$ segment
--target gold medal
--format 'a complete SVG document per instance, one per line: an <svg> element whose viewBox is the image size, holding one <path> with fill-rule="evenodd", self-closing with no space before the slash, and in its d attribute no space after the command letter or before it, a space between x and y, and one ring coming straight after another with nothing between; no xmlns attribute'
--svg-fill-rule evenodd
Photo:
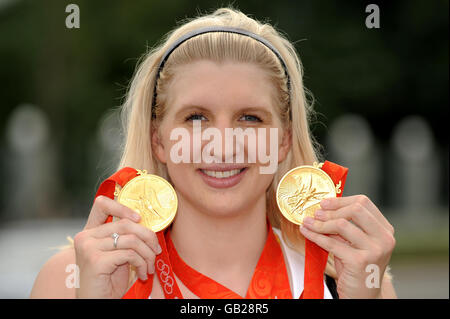
<svg viewBox="0 0 450 319"><path fill-rule="evenodd" d="M314 163L313 166L307 165L297 167L287 172L283 177L278 185L276 195L278 207L285 218L298 225L302 225L303 219L307 216L314 217L315 211L320 208L320 200L327 198L334 197L341 192L340 187L340 183L336 186L329 175L321 169L323 164Z"/></svg>
<svg viewBox="0 0 450 319"><path fill-rule="evenodd" d="M173 220L176 215L178 203L176 194L171 184L164 179L156 175L149 174L144 170L138 170L139 176L132 179L120 190L117 185L115 194L118 202L130 208L136 212L141 216L140 224L155 232L165 229Z"/></svg>

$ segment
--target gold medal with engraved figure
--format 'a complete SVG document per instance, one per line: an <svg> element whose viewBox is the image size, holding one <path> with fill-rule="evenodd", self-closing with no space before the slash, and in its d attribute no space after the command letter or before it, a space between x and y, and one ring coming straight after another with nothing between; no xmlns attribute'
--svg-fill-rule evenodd
<svg viewBox="0 0 450 319"><path fill-rule="evenodd" d="M116 189L115 194L118 202L136 211L141 217L140 225L141 224L155 232L165 229L173 220L176 214L178 202L175 191L170 183L157 175L149 174L144 170L138 170L139 176L132 179L121 189Z"/></svg>
<svg viewBox="0 0 450 319"><path fill-rule="evenodd" d="M320 208L320 201L323 199L333 197L340 193L340 183L335 185L329 175L320 169L323 164L314 163L313 166L307 165L297 167L287 172L283 177L278 185L276 195L278 207L285 218L298 225L302 225L303 219L307 216L314 217L315 211Z"/></svg>

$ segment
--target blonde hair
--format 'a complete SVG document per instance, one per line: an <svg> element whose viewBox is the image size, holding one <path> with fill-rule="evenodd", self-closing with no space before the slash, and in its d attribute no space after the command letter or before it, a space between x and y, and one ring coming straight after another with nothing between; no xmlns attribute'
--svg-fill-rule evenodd
<svg viewBox="0 0 450 319"><path fill-rule="evenodd" d="M297 226L285 219L280 212L276 203L276 188L283 175L292 168L302 165L310 165L319 161L320 147L311 133L308 124L313 114L312 104L308 100L309 93L303 85L303 68L295 48L285 37L269 24L259 22L232 8L220 8L212 13L189 20L168 34L163 42L145 54L138 65L122 108L122 118L126 139L119 169L126 166L145 169L170 181L166 167L153 156L150 136L160 118L164 116L167 86L174 74L176 67L196 60L205 59L220 62L227 60L254 63L267 71L278 92L277 101L278 113L284 126L292 131L292 145L286 159L280 164L272 182L266 193L268 217L272 225L281 229L284 239L297 251L304 253L304 239ZM210 26L226 26L247 30L269 41L279 52L285 62L290 79L290 92L288 92L285 72L277 56L267 47L254 39L237 34L216 32L199 35L186 41L173 51L160 74L156 88L157 97L155 108L156 119L152 119L152 112L151 108L158 66L165 52L177 39L194 30ZM330 255L326 269L327 274L336 278L333 259Z"/></svg>

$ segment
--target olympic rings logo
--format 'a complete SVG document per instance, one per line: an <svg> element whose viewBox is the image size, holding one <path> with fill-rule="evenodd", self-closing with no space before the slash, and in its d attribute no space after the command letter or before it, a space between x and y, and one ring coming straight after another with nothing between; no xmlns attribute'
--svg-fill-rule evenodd
<svg viewBox="0 0 450 319"><path fill-rule="evenodd" d="M169 275L170 268L169 267L162 259L159 259L156 263L157 270L159 270L159 277L161 281L164 285L164 290L167 294L171 294L173 293L173 289L174 281L173 277Z"/></svg>

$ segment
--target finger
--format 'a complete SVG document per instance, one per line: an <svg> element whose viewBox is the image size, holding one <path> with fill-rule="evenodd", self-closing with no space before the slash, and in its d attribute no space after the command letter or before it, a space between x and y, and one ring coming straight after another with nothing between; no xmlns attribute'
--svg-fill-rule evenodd
<svg viewBox="0 0 450 319"><path fill-rule="evenodd" d="M105 196L98 196L95 200L86 224L85 229L90 229L98 226L104 224L109 215L122 219L127 218L136 222L140 222L140 215L135 212L131 209Z"/></svg>
<svg viewBox="0 0 450 319"><path fill-rule="evenodd" d="M122 236L128 234L132 234L136 235L139 239L145 243L153 250L155 254L159 254L162 251L155 233L147 228L141 225L131 221L127 219L121 219L121 220L99 226L94 229L90 230L91 236L99 239L107 237L112 239L111 236L113 233L117 233Z"/></svg>
<svg viewBox="0 0 450 319"><path fill-rule="evenodd" d="M310 217L306 217L303 222L303 225L309 229L317 233L326 234L336 234L341 236L345 240L351 243L353 247L362 249L366 249L370 248L370 238L360 229L356 226L351 223L347 220L342 218L338 219L334 219L326 221L320 221Z"/></svg>
<svg viewBox="0 0 450 319"><path fill-rule="evenodd" d="M370 212L371 212L381 225L388 230L392 234L394 233L394 229L374 203L365 195L352 195L354 196L349 196L332 198L328 198L321 201L320 204L321 208L328 210L336 210L343 207L352 205L354 203L358 203L366 208Z"/></svg>
<svg viewBox="0 0 450 319"><path fill-rule="evenodd" d="M301 226L300 231L304 236L306 238L315 243L322 248L327 251L331 253L338 258L348 260L352 256L354 248L350 247L344 243L336 239L329 236L314 232L310 230L305 226Z"/></svg>
<svg viewBox="0 0 450 319"><path fill-rule="evenodd" d="M148 280L147 272L148 266L145 260L138 254L134 250L130 249L119 249L113 251L104 253L104 257L100 259L98 267L103 267L100 269L105 269L104 271L109 274L113 273L118 267L127 263L135 267L138 277L143 280Z"/></svg>
<svg viewBox="0 0 450 319"><path fill-rule="evenodd" d="M340 242L346 244L347 246L351 246L351 243L342 238L340 235L333 234L329 234L328 237L335 239Z"/></svg>
<svg viewBox="0 0 450 319"><path fill-rule="evenodd" d="M351 221L359 227L366 233L370 236L376 237L386 231L385 227L376 219L374 215L369 212L366 208L358 203L354 203L348 206L345 206L336 210L323 210L321 209L315 212L315 219L322 221L326 221L334 219L338 219L343 218L347 220Z"/></svg>
<svg viewBox="0 0 450 319"><path fill-rule="evenodd" d="M118 249L131 249L138 253L143 259L147 262L148 268L147 272L150 274L154 272L155 252L147 245L134 234L129 234L120 236L117 241L117 248L114 247L114 238L107 238L99 239L97 249L104 251L110 251Z"/></svg>

